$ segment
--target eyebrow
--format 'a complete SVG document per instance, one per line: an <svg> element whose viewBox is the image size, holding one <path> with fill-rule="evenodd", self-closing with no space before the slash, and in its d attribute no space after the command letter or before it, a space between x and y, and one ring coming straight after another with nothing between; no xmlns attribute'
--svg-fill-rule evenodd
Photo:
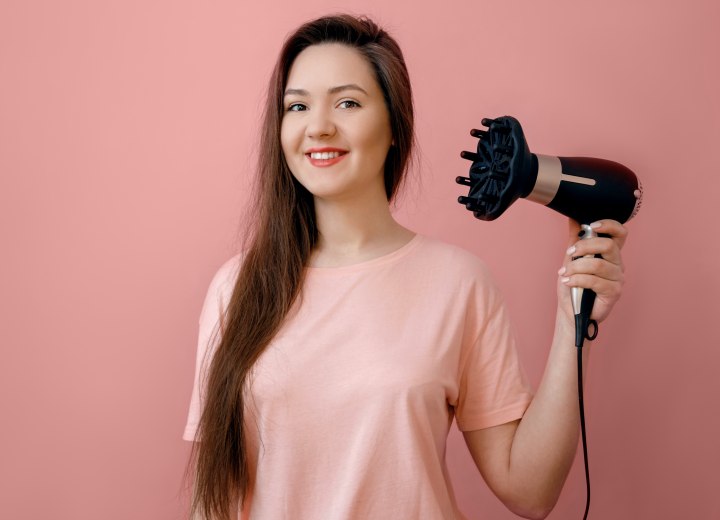
<svg viewBox="0 0 720 520"><path fill-rule="evenodd" d="M334 94L342 91L349 90L356 90L368 95L366 91L357 84L346 84L343 85L332 87L328 89L328 94ZM294 95L303 96L309 96L309 91L302 89L286 89L284 96Z"/></svg>

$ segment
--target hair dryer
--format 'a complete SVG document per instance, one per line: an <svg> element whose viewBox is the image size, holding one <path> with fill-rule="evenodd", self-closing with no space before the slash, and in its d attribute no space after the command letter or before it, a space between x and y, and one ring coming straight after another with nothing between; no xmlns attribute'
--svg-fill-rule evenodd
<svg viewBox="0 0 720 520"><path fill-rule="evenodd" d="M543 204L579 222L581 226L580 239L589 239L597 236L589 224L600 219L612 219L624 223L638 213L642 200L642 187L634 173L623 165L611 161L595 158L546 156L530 152L519 122L511 117L505 116L495 119L483 119L482 123L489 130L471 130L471 135L480 139L476 153L463 151L460 156L472 161L469 177L457 177L455 182L470 187L468 195L457 199L480 220L494 220L519 198L525 198ZM582 348L584 339L594 339L598 331L597 323L590 316L596 295L592 290L573 287L571 296L575 317L580 418L587 490L587 500L583 519L587 518L590 501L590 486L582 385ZM594 329L591 336L588 332L591 324Z"/></svg>
<svg viewBox="0 0 720 520"><path fill-rule="evenodd" d="M505 116L494 119L483 119L482 123L488 130L471 130L470 134L480 139L475 153L463 151L460 156L472 161L468 177L456 177L456 183L471 187L467 196L457 198L478 219L491 221L497 218L518 198L525 198L544 205L581 223L580 239L588 239L597 236L588 224L603 218L625 222L637 214L642 200L642 187L634 173L622 164L602 159L581 157L556 157L530 153L520 122L513 117ZM576 345L582 348L583 338L594 339L597 333L597 324L589 318L595 298L593 290L572 287L572 299L576 325ZM589 335L590 324L594 327L593 335Z"/></svg>

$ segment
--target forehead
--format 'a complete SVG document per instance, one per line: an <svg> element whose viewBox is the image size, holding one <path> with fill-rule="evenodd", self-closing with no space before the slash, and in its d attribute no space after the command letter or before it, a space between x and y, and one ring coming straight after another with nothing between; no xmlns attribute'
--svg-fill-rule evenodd
<svg viewBox="0 0 720 520"><path fill-rule="evenodd" d="M311 91L315 88L325 90L334 86L351 83L355 83L367 89L375 87L379 89L373 69L367 59L356 49L347 45L336 43L326 43L311 46L305 49L296 57L289 71L287 82L287 88L299 88Z"/></svg>

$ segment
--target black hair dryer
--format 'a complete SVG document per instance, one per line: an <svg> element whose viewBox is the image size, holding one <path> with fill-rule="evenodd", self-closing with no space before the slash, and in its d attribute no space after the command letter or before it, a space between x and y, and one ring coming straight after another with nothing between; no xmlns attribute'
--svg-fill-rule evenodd
<svg viewBox="0 0 720 520"><path fill-rule="evenodd" d="M460 156L472 162L468 177L457 177L456 182L470 188L467 196L457 198L478 219L490 221L496 219L518 198L525 198L544 205L581 223L580 238L585 239L597 236L589 224L600 219L612 219L624 223L637 214L642 200L642 187L636 175L628 168L618 163L603 159L580 157L556 157L530 153L520 122L513 117L505 116L494 119L481 119L487 130L471 130L470 135L480 138L476 152L463 151ZM581 348L583 338L594 339L598 325L589 319L595 297L594 291L573 288L572 298L576 321L576 345ZM594 328L593 335L588 335L591 322Z"/></svg>

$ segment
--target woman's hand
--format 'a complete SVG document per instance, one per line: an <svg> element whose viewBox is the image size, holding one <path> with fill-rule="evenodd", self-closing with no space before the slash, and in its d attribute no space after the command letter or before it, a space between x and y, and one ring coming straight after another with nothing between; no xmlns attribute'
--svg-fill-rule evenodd
<svg viewBox="0 0 720 520"><path fill-rule="evenodd" d="M600 322L604 320L620 297L624 280L624 269L620 253L628 234L627 228L615 220L601 220L591 225L597 234L608 234L610 238L599 237L580 241L578 234L581 226L575 221L569 218L569 246L564 259L563 267L559 270L558 297L560 308L571 320L573 316L570 287L579 287L592 289L597 295L590 318ZM600 254L603 258L579 258L573 261L572 257Z"/></svg>

